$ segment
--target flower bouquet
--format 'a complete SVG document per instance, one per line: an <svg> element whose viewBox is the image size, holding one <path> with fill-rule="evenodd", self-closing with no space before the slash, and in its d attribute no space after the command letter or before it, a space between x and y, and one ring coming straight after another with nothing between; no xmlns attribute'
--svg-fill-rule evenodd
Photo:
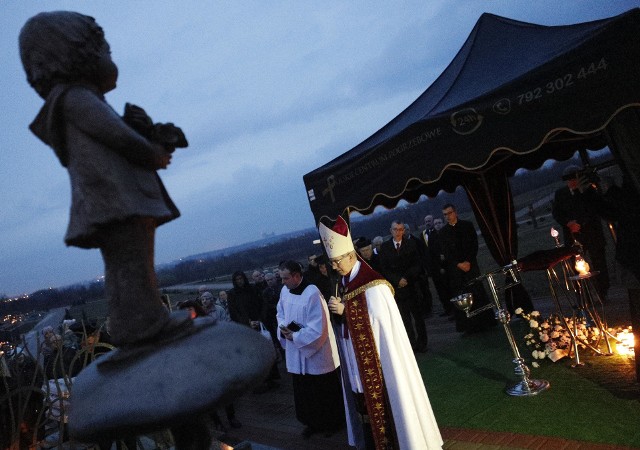
<svg viewBox="0 0 640 450"><path fill-rule="evenodd" d="M526 313L520 308L516 308L515 314L521 316L524 321L528 323L529 328L528 332L524 337L525 343L530 350L533 359L532 366L539 367L538 361L547 358L554 362L570 354L572 342L572 336L569 327L573 330L577 338L578 347L585 348L587 343L596 342L600 336L600 330L596 327L592 327L588 325L586 318L576 318L575 323L573 318L567 318L566 322L560 315L552 314L548 317L543 319L538 311Z"/></svg>

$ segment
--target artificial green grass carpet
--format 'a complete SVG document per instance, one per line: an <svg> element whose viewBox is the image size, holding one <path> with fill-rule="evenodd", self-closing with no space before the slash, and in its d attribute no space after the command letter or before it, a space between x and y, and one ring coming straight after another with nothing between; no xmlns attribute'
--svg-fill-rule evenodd
<svg viewBox="0 0 640 450"><path fill-rule="evenodd" d="M468 428L559 437L596 443L605 443L640 447L640 384L635 382L635 370L632 362L621 356L593 356L585 350L580 353L582 361L586 363L585 367L571 368L572 359L565 358L553 364L550 360L541 361L541 368L531 368L530 352L522 342L517 323L513 326L520 351L531 369L531 379L544 379L550 382L552 388L530 397L514 397L503 392L506 385L520 380L514 373L513 356L501 325L485 332L456 337L450 345L438 345L438 350L419 356L418 361L438 424L442 427Z"/></svg>

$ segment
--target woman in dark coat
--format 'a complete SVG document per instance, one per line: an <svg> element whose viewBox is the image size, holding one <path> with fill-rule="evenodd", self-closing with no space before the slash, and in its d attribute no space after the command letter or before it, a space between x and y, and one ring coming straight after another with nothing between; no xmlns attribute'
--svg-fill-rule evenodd
<svg viewBox="0 0 640 450"><path fill-rule="evenodd" d="M245 325L254 327L258 326L257 322L260 321L262 308L260 298L253 285L250 284L245 273L241 271L235 271L232 277L233 288L228 293L228 303L230 316L232 321Z"/></svg>

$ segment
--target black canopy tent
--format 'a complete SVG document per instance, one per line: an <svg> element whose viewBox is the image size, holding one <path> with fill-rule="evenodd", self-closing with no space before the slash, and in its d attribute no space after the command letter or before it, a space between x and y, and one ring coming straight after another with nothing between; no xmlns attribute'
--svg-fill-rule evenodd
<svg viewBox="0 0 640 450"><path fill-rule="evenodd" d="M394 207L400 199L416 202L422 195L434 196L441 190L451 191L461 185L465 188L487 245L498 263L502 266L517 257L517 240L509 177L519 168L537 169L547 159L565 160L579 150L610 147L624 173L640 192L640 112L640 9L633 9L623 14L603 20L564 26L544 26L521 22L489 14L482 15L459 52L440 76L417 100L381 129L351 150L304 176L304 182L316 222L325 217L332 219L353 211L368 215L377 206Z"/></svg>
<svg viewBox="0 0 640 450"><path fill-rule="evenodd" d="M469 196L480 227L488 244L499 263L509 262L515 255L514 220L508 177L519 168L537 168L547 159L568 159L579 149L597 149L609 144L624 168L637 176L638 152L610 136L611 124L626 115L637 116L640 97L640 9L633 9L621 15L597 21L563 26L544 26L516 21L490 14L483 14L455 58L433 84L411 105L376 133L339 157L303 177L316 222L323 216L331 218L352 211L368 214L377 206L394 207L400 199L416 201L423 195L433 196L443 189L449 191L462 184ZM616 139L627 142L634 137Z"/></svg>

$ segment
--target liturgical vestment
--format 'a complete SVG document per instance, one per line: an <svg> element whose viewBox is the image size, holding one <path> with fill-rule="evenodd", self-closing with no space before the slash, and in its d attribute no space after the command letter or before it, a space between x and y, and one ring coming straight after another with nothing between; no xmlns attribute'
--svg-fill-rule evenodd
<svg viewBox="0 0 640 450"><path fill-rule="evenodd" d="M336 327L346 394L350 391L364 394L372 426L376 426L375 409L380 408L389 416L384 425L393 427L399 448L403 450L428 449L440 449L443 443L418 366L390 286L381 276L366 264L358 260L351 272L343 281L343 300L345 304L344 318L346 322L341 326ZM367 345L353 344L356 339L361 342L370 339L369 346L377 355L384 393L382 399L371 381L371 373L376 378L376 363L364 354L367 350ZM349 445L357 445L353 426L358 421L353 402L345 401L349 418ZM362 377L362 371L368 375ZM378 441L377 447L382 448Z"/></svg>

